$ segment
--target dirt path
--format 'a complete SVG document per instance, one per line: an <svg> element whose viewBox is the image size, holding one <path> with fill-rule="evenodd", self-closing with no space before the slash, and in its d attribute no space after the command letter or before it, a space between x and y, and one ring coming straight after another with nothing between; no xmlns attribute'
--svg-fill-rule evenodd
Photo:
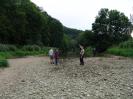
<svg viewBox="0 0 133 99"><path fill-rule="evenodd" d="M83 66L79 66L79 60L75 58L76 59L66 59L62 64L57 66L53 65L51 65L47 62L49 61L47 57L27 57L29 58L13 59L9 59L10 67L0 71L0 99L133 99L133 59L115 57L109 58L89 58L85 59L85 63L87 63Z"/></svg>

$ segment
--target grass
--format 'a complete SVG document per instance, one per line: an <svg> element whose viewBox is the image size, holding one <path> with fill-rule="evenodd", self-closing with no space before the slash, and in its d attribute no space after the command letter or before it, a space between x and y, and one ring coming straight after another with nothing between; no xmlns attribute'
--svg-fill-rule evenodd
<svg viewBox="0 0 133 99"><path fill-rule="evenodd" d="M8 67L8 63L7 59L13 58L17 58L27 56L33 56L40 55L38 56L45 55L45 56L48 55L48 50L50 49L44 49L46 50L34 51L26 51L22 50L10 51L4 51L0 52L0 68Z"/></svg>
<svg viewBox="0 0 133 99"><path fill-rule="evenodd" d="M19 46L19 49L17 46L8 44L0 44L0 67L7 67L8 66L8 62L7 59L14 58L22 57L27 56L33 56L37 55L41 56L42 55L46 55L44 56L48 55L48 52L51 47L47 47L35 45L29 45Z"/></svg>
<svg viewBox="0 0 133 99"><path fill-rule="evenodd" d="M37 55L46 55L49 53L45 51L25 51L19 50L17 51L12 51L4 52L0 52L0 59L6 59L18 57L22 57L32 55L32 56Z"/></svg>
<svg viewBox="0 0 133 99"><path fill-rule="evenodd" d="M117 47L113 47L108 49L107 52L107 53L121 56L128 57L133 57L133 39L130 39L130 40L120 43Z"/></svg>
<svg viewBox="0 0 133 99"><path fill-rule="evenodd" d="M11 56L9 55L8 54L4 52L0 52L0 68L4 68L9 66L8 63L8 62L6 58L7 56Z"/></svg>
<svg viewBox="0 0 133 99"><path fill-rule="evenodd" d="M122 48L114 47L109 49L108 48L107 53L111 54L116 55L127 57L133 57L133 49L131 48Z"/></svg>

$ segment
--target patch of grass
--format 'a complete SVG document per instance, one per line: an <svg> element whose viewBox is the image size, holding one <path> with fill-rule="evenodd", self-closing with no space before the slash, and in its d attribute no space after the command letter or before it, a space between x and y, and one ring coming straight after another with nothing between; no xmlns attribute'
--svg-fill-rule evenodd
<svg viewBox="0 0 133 99"><path fill-rule="evenodd" d="M0 47L1 46L0 48L4 48L1 50L0 51L0 67L8 67L8 64L7 59L11 58L15 58L27 56L31 56L40 55L38 56L46 55L44 56L48 55L48 54L50 47L45 47L41 48L41 47L35 45L31 46L26 46L22 47L22 50L21 48L16 50L15 46L10 46L12 45L8 46L10 45L6 46L8 45L2 45L1 43Z"/></svg>
<svg viewBox="0 0 133 99"><path fill-rule="evenodd" d="M125 49L129 48L127 49L131 48L129 49L133 48L133 39L126 41L119 44L119 48L127 48Z"/></svg>
<svg viewBox="0 0 133 99"><path fill-rule="evenodd" d="M107 50L107 53L121 56L129 57L133 57L133 49L129 48L121 48L113 47L115 48L111 48Z"/></svg>
<svg viewBox="0 0 133 99"><path fill-rule="evenodd" d="M47 55L48 52L44 51L27 51L17 50L19 51L14 51L4 52L0 52L0 68L8 67L8 64L7 59L12 58L22 57L27 56L31 56L40 55L38 56L43 55Z"/></svg>
<svg viewBox="0 0 133 99"><path fill-rule="evenodd" d="M18 57L30 56L39 55L48 55L48 51L27 51L17 50L19 51L14 51L4 52L0 52L0 59L6 59Z"/></svg>
<svg viewBox="0 0 133 99"><path fill-rule="evenodd" d="M11 51L7 52L0 52L0 59L6 59L14 57L13 56L13 52Z"/></svg>

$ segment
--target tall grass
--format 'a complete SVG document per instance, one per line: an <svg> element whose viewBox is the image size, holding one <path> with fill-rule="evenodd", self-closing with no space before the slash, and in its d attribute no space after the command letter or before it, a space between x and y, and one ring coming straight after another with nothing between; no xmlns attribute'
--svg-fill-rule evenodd
<svg viewBox="0 0 133 99"><path fill-rule="evenodd" d="M107 50L108 53L121 56L129 57L133 57L133 49L126 48L122 48L114 47L115 48L111 48Z"/></svg>
<svg viewBox="0 0 133 99"><path fill-rule="evenodd" d="M107 52L111 54L123 56L128 57L133 57L133 40L130 40L119 44L118 47L113 47L108 49Z"/></svg>
<svg viewBox="0 0 133 99"><path fill-rule="evenodd" d="M7 59L12 58L22 57L27 56L42 55L46 55L44 56L48 55L48 50L49 52L50 47L41 47L37 45L27 45L23 46L20 48L18 48L14 45L10 45L0 44L0 67L7 67L8 65Z"/></svg>
<svg viewBox="0 0 133 99"><path fill-rule="evenodd" d="M119 48L127 48L125 49L129 48L127 49L133 49L133 40L129 40L127 41L126 41L122 43L119 44Z"/></svg>

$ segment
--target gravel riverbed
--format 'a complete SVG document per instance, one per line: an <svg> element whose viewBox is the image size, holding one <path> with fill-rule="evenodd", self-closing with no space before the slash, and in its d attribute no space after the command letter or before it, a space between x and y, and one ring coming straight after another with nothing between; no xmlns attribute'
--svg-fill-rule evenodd
<svg viewBox="0 0 133 99"><path fill-rule="evenodd" d="M15 59L8 59L10 66L9 68L1 69L0 72L0 99L133 99L133 59L113 56L111 57L102 57L86 58L85 61L85 65L83 66L79 65L79 59L77 58L73 58L65 59L60 61L61 64L57 66L49 64L49 58L47 57L31 57Z"/></svg>

